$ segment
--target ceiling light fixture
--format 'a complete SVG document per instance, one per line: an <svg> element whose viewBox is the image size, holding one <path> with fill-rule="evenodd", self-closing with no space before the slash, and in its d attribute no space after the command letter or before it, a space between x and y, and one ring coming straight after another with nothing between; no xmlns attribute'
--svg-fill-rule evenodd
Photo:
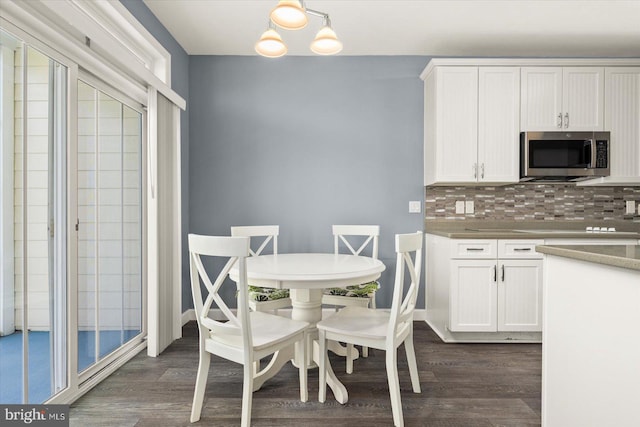
<svg viewBox="0 0 640 427"><path fill-rule="evenodd" d="M275 27L271 21L269 23L269 28L264 32L255 46L256 52L265 57L274 58L282 56L286 54L288 49L282 40L281 36L276 32Z"/></svg>
<svg viewBox="0 0 640 427"><path fill-rule="evenodd" d="M292 30L296 30L304 28L307 25L308 19L303 6L300 1L296 0L292 1L286 0L280 0L277 6L270 12L270 18L275 24L284 29Z"/></svg>
<svg viewBox="0 0 640 427"><path fill-rule="evenodd" d="M282 39L276 30L275 25L287 30L295 30L304 28L308 22L307 14L323 18L323 26L318 32L310 47L313 52L320 55L332 55L342 51L343 44L339 41L335 32L331 27L331 22L328 14L318 11L306 8L303 0L280 0L277 6L271 11L268 29L262 35L260 39L255 45L255 49L257 53L263 56L273 58L282 56L287 53L287 48Z"/></svg>

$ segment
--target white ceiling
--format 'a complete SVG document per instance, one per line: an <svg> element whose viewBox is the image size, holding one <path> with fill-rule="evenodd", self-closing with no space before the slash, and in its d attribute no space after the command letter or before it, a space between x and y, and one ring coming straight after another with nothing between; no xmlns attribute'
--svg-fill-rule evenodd
<svg viewBox="0 0 640 427"><path fill-rule="evenodd" d="M340 55L417 55L440 56L540 56L593 57L640 57L640 0L443 0L397 0L393 1L371 0L306 0L306 7L328 13L334 29L345 46ZM252 47L267 26L269 13L278 0L144 0L144 2L190 55L256 55ZM313 55L307 48L321 24L320 18L309 16L310 23L305 29L298 31L278 30L289 48L289 55Z"/></svg>

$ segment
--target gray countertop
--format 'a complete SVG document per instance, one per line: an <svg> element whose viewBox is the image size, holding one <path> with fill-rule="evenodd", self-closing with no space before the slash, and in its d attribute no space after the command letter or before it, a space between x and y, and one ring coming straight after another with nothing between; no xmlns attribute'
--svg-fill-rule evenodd
<svg viewBox="0 0 640 427"><path fill-rule="evenodd" d="M629 221L617 221L613 222L593 221L588 222L578 221L426 221L425 226L425 232L431 234L457 239L534 239L565 238L578 239L582 238L595 239L640 239L640 223ZM586 226L607 227L616 227L617 233L591 232L585 232Z"/></svg>
<svg viewBox="0 0 640 427"><path fill-rule="evenodd" d="M640 245L541 245L536 247L536 251L545 254L552 255L601 264L640 271Z"/></svg>

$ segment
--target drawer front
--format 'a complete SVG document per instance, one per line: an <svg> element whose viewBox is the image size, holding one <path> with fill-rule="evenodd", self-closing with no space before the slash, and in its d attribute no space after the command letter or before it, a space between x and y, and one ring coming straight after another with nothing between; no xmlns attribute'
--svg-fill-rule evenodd
<svg viewBox="0 0 640 427"><path fill-rule="evenodd" d="M473 239L469 240L459 239L453 239L451 242L451 259L497 259L497 240L483 239Z"/></svg>
<svg viewBox="0 0 640 427"><path fill-rule="evenodd" d="M503 259L542 259L543 255L535 251L535 246L544 244L544 239L534 240L528 239L530 240L498 240L498 258Z"/></svg>

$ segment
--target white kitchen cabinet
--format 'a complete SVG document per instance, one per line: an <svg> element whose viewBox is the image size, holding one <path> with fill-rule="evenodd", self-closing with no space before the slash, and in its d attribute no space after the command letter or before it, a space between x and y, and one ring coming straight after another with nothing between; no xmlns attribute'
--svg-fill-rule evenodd
<svg viewBox="0 0 640 427"><path fill-rule="evenodd" d="M497 313L496 282L494 278L496 274L496 260L473 260L455 260L451 261L450 296L450 318L449 327L451 331L482 332L495 332L497 328Z"/></svg>
<svg viewBox="0 0 640 427"><path fill-rule="evenodd" d="M543 261L539 259L511 259L498 261L497 298L497 331L542 331L542 290L543 280L542 271Z"/></svg>
<svg viewBox="0 0 640 427"><path fill-rule="evenodd" d="M557 131L561 130L582 131L604 131L604 67L522 67L521 72L521 131Z"/></svg>
<svg viewBox="0 0 640 427"><path fill-rule="evenodd" d="M519 150L518 146L519 124L519 67L438 66L425 77L425 144L424 149L425 185L467 183L500 183L517 182L519 178Z"/></svg>
<svg viewBox="0 0 640 427"><path fill-rule="evenodd" d="M479 167L478 182L507 183L519 181L519 141L520 121L519 115L520 101L520 72L518 67L479 67L478 120L478 163Z"/></svg>
<svg viewBox="0 0 640 427"><path fill-rule="evenodd" d="M640 243L637 238L593 236L567 238L553 237L542 239L465 239L453 238L427 233L425 253L425 301L426 321L435 333L445 342L541 342L543 298L543 255L535 251L535 247L542 244L569 245L636 245Z"/></svg>
<svg viewBox="0 0 640 427"><path fill-rule="evenodd" d="M640 67L606 67L605 72L605 85L604 130L610 131L611 135L610 142L610 176L584 181L579 185L640 185Z"/></svg>
<svg viewBox="0 0 640 427"><path fill-rule="evenodd" d="M452 250L452 257L458 257L450 262L450 274L449 329L454 332L514 332L533 331L537 332L542 330L542 256L535 252L535 246L544 242L540 240L483 240L465 240L452 242L453 247L466 247L466 251ZM497 247L497 254L489 249ZM486 259L490 253L494 254L491 259Z"/></svg>

